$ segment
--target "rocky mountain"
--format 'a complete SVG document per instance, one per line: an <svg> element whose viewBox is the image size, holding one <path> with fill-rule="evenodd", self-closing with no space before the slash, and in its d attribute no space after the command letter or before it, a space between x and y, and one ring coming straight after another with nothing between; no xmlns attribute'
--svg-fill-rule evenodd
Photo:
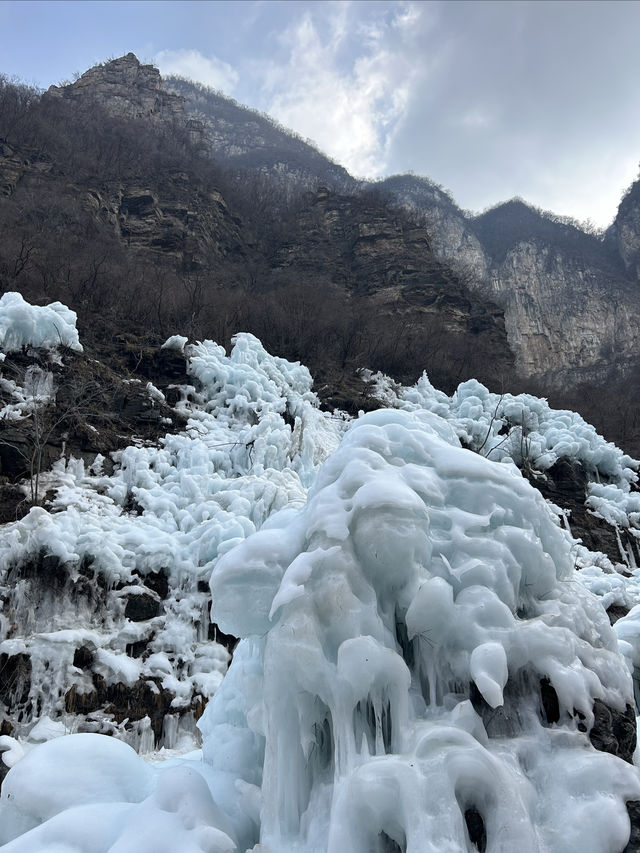
<svg viewBox="0 0 640 853"><path fill-rule="evenodd" d="M205 130L206 144L218 161L233 169L253 169L272 174L293 191L300 188L315 189L319 183L340 191L352 191L363 184L351 177L344 168L334 163L311 143L285 128L267 115L243 106L221 93L188 80L173 76L166 79L165 86L167 91L178 95L184 99L185 110L191 121L196 122Z"/></svg>
<svg viewBox="0 0 640 853"><path fill-rule="evenodd" d="M637 442L640 421L636 412L622 416L626 425L620 433L608 413L613 405L608 389L621 396L624 383L633 382L638 363L638 305L636 297L638 237L637 184L625 195L613 226L605 236L585 231L579 224L532 207L518 198L476 216L461 210L449 194L431 180L408 174L385 179L376 185L381 192L407 210L415 221L426 227L436 258L450 266L477 295L502 307L507 335L518 373L533 386L552 394L557 402L580 406L588 398L589 415L611 434L627 442ZM288 188L308 186L316 180L341 191L354 192L358 188L315 150L253 111L245 110L229 99L184 80L171 79L169 86L185 98L185 110L209 126L208 144L214 156L227 162L252 164ZM605 391L606 402L599 409L591 389L597 387Z"/></svg>
<svg viewBox="0 0 640 853"><path fill-rule="evenodd" d="M112 115L127 118L143 118L158 124L164 124L168 122L184 123L184 113L180 99L173 96L165 90L158 70L154 66L141 64L133 53L129 53L124 56L95 66L84 73L72 84L48 87L47 96L79 101L83 102L92 101L104 108Z"/></svg>
<svg viewBox="0 0 640 853"><path fill-rule="evenodd" d="M634 764L640 660L638 463L577 415L515 389L510 382L546 379L568 398L567 383L581 381L621 425L625 401L633 437L633 387L626 378L624 400L609 380L633 368L635 188L624 200L616 224L604 241L516 201L471 218L431 181L403 175L380 187L356 186L312 147L258 116L201 89L201 117L189 113L190 85L178 80L168 92L156 71L129 53L43 95L0 80L0 285L0 781L0 844L20 853L61 845L136 853L142 835L155 850L274 850L411 852L430 839L440 848L632 853L640 848L640 777ZM144 753L172 759L158 770L126 747ZM203 760L180 755L202 744Z"/></svg>
<svg viewBox="0 0 640 853"><path fill-rule="evenodd" d="M558 390L581 381L601 382L612 375L627 377L635 370L638 361L636 276L610 241L581 230L577 225L536 209L517 198L474 217L462 212L447 194L410 175L385 180L382 185L416 213L429 229L437 254L469 279L476 291L496 301L504 309L509 341L522 375L541 378L546 388Z"/></svg>
<svg viewBox="0 0 640 853"><path fill-rule="evenodd" d="M640 281L640 179L632 184L621 201L616 218L611 228L611 238L615 241L619 254L623 261L630 277Z"/></svg>
<svg viewBox="0 0 640 853"><path fill-rule="evenodd" d="M250 329L276 350L311 364L324 395L354 410L361 404L363 387L354 371L364 365L389 371L404 381L414 379L428 364L440 384L451 389L472 368L486 382L512 374L513 358L505 335L502 311L490 300L472 293L464 281L434 257L428 233L379 195L356 187L344 171L327 162L318 151L257 115L244 116L238 105L226 104L215 127L184 112L185 97L165 89L156 69L129 55L89 70L71 85L52 87L41 97L6 84L3 89L4 116L0 182L4 187L0 213L8 234L0 261L4 289L19 289L34 301L55 297L75 306L88 333L111 323L122 331L161 337L170 329L225 341L240 328ZM350 194L316 188L320 177L351 188ZM238 149L236 137L248 139L258 154ZM224 100L202 93L210 111ZM235 135L222 145L223 130L235 127ZM286 161L292 170L283 184L281 164ZM203 139L215 155L215 161L203 151Z"/></svg>
<svg viewBox="0 0 640 853"><path fill-rule="evenodd" d="M640 413L630 409L619 419L611 418L612 397L637 374L636 225L636 189L629 192L606 239L515 199L475 217L463 212L439 185L411 175L391 177L371 188L357 182L308 143L264 116L204 87L176 78L163 82L157 70L129 54L91 69L70 85L53 87L41 98L4 90L0 180L5 200L0 211L10 236L2 255L4 287L20 287L31 297L58 295L82 309L96 306L98 294L117 293L127 317L164 333L169 315L188 333L228 339L237 323L258 333L266 343L310 364L316 376L347 404L353 382L335 372L378 349L379 323L369 316L382 311L405 344L369 363L407 382L426 366L449 389L461 378L465 356L458 357L447 375L453 349L476 349L474 372L488 382L516 381L553 395L556 404L578 405L610 435L629 444L640 440ZM324 357L302 328L304 343L282 329L282 302L290 299L296 278L307 302L327 297L336 315L361 318L360 342L344 357L345 324L322 333ZM398 276L417 282L414 266L421 251L427 268L446 265L437 299L429 288L397 286ZM341 209L339 224L318 241L314 221L322 205L316 191L322 185ZM454 323L439 308L460 297L471 306L473 337L463 343L465 321ZM359 252L369 233L371 264L356 262L345 272L346 235ZM412 232L421 235L411 250L389 234ZM435 343L454 326L457 330L445 355ZM61 222L50 246L42 223ZM424 335L424 321L440 314L436 333ZM420 339L435 342L415 363L416 345ZM82 127L82 139L73 137L74 127ZM494 346L495 364L487 355Z"/></svg>

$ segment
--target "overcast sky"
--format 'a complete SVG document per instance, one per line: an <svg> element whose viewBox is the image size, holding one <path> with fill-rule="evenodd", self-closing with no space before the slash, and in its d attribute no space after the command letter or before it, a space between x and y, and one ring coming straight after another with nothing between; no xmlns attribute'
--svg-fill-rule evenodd
<svg viewBox="0 0 640 853"><path fill-rule="evenodd" d="M163 73L177 73L218 88L238 101L267 112L317 145L356 176L374 177L412 170L444 185L462 207L479 210L516 195L553 212L606 226L613 218L623 190L637 176L640 157L640 1L487 2L483 0L432 2L261 0L226 2L98 2L16 2L0 0L0 71L45 88L110 57L134 51L142 61L154 62Z"/></svg>

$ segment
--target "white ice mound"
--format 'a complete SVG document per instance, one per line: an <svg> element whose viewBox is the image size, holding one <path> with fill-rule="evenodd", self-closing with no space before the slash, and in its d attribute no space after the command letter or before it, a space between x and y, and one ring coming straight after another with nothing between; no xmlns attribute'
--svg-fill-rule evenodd
<svg viewBox="0 0 640 853"><path fill-rule="evenodd" d="M526 394L492 393L476 379L470 379L460 384L452 396L434 388L425 373L413 387L397 387L385 374L363 371L363 376L372 383L373 394L383 405L410 411L428 410L448 421L464 445L495 461L513 461L519 466L545 472L561 458L579 462L588 473L615 483L625 492L629 492L629 484L637 481L639 463L603 437L575 411L551 409L546 399Z"/></svg>
<svg viewBox="0 0 640 853"><path fill-rule="evenodd" d="M145 763L130 747L113 738L91 734L76 734L46 743L30 753L14 767L4 783L0 803L0 843L5 853L33 853L37 851L89 853L232 853L238 849L226 830L233 834L232 825L216 804L202 775L186 762L181 766L158 770Z"/></svg>
<svg viewBox="0 0 640 853"><path fill-rule="evenodd" d="M26 346L30 346L51 349L60 346L65 346L80 352L84 349L80 343L76 326L77 314L60 302L54 302L46 306L34 306L25 301L19 292L7 292L0 299L0 352L10 352L19 350Z"/></svg>
<svg viewBox="0 0 640 853"><path fill-rule="evenodd" d="M639 771L620 759L594 750L587 738L596 699L621 712L633 701L631 680L602 606L572 578L571 540L554 521L543 499L515 470L463 449L448 424L432 413L384 410L359 418L321 469L303 510L271 518L267 526L221 558L212 576L212 617L224 631L243 638L229 672L199 723L205 737L204 757L213 770L234 783L238 837L268 853L336 853L476 851L472 836L482 825L488 851L620 853L630 835L625 801L640 798ZM557 699L557 714L548 713L543 695Z"/></svg>

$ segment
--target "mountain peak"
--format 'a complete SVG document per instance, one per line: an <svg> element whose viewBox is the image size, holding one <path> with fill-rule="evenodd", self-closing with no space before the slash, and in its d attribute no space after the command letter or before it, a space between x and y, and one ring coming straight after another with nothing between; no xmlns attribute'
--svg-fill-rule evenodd
<svg viewBox="0 0 640 853"><path fill-rule="evenodd" d="M183 99L175 94L164 91L160 73L154 65L141 63L134 53L130 52L123 56L92 67L71 84L50 87L47 94L51 96L72 99L94 98L109 114L129 118L147 118L157 121L177 119L184 120Z"/></svg>

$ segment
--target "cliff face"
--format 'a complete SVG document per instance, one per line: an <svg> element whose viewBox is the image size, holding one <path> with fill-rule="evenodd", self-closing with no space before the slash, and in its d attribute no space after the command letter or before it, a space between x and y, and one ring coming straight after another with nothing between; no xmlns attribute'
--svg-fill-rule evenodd
<svg viewBox="0 0 640 853"><path fill-rule="evenodd" d="M47 92L49 96L69 99L90 98L98 103L112 115L127 118L144 118L157 122L175 121L184 123L183 99L177 95L164 90L159 70L153 66L141 64L133 53L129 53L124 56L93 67L87 71L71 85L51 86Z"/></svg>
<svg viewBox="0 0 640 853"><path fill-rule="evenodd" d="M629 374L638 360L637 325L639 314L634 286L640 263L640 202L631 192L622 206L615 225L616 242L604 242L566 222L543 214L516 200L476 218L465 214L442 188L427 179L406 175L386 179L379 186L423 224L429 236L426 254L434 253L441 262L454 268L457 278L485 304L493 303L502 309L509 346L513 352L520 375L545 381L558 391L577 381L599 382L612 372L621 378ZM165 86L203 133L203 145L229 168L257 170L270 176L290 193L322 183L339 192L355 193L363 187L305 141L286 131L268 118L200 86L173 78ZM364 235L350 236L354 264L358 267L358 254L362 253L361 273L386 284L387 292L381 301L389 303L408 292L389 267L405 264L405 249L398 247L397 235L383 227L373 242ZM305 253L296 255L296 264L313 272L322 261L320 257L347 220L339 215L335 229L328 228L321 240L310 217L298 227L309 230ZM95 69L87 73L102 93L109 89ZM275 265L286 266L287 239ZM404 270L405 285L414 274L410 263ZM159 85L154 76L146 88ZM127 56L117 62L131 64ZM377 226L361 223L365 229Z"/></svg>
<svg viewBox="0 0 640 853"><path fill-rule="evenodd" d="M622 200L613 226L613 232L619 253L631 278L640 279L640 178L629 189Z"/></svg>
<svg viewBox="0 0 640 853"><path fill-rule="evenodd" d="M323 380L327 348L312 343L311 317L322 311L333 339L346 336L335 325L355 324L357 314L367 346L351 346L348 364L371 365L377 339L387 338L386 357L374 366L407 381L425 367L432 376L446 362L455 364L452 374L438 376L443 388L474 373L491 385L516 369L523 378L544 383L548 391L566 395L581 382L627 381L638 365L638 268L640 264L640 190L631 188L605 241L515 199L474 218L460 209L444 189L426 179L408 175L385 179L373 193L309 144L269 119L203 87L176 78L164 84L157 70L128 55L87 71L72 85L51 88L34 109L37 129L20 138L0 125L0 217L7 237L0 253L0 275L6 288L68 301L78 307L99 278L104 284L118 263L119 296L147 306L144 325L155 315L188 317L185 332L223 337L248 327L288 357L306 361ZM290 303L308 282L303 302L314 289L314 311L307 306L304 347L289 328ZM252 306L256 291L270 293L271 303ZM279 301L282 332L274 333L274 303ZM327 319L328 311L337 311L339 323ZM144 280L142 303L135 288ZM316 193L319 183L332 189ZM334 302L319 304L323 295Z"/></svg>
<svg viewBox="0 0 640 853"><path fill-rule="evenodd" d="M478 217L468 216L440 186L427 179L406 175L386 179L377 186L409 211L428 231L430 244L438 259L451 267L481 299L497 303L503 311L509 344L515 354L517 370L524 376L544 381L559 391L578 381L600 382L605 375L627 376L638 360L638 345L635 330L639 318L634 286L640 266L640 199L631 194L617 216L614 241L603 241L556 217L549 217L516 200ZM169 88L184 97L187 112L202 121L213 156L235 166L261 169L288 186L313 187L320 181L340 191L354 192L361 186L310 146L257 113L247 110L221 95L181 80L170 80Z"/></svg>
<svg viewBox="0 0 640 853"><path fill-rule="evenodd" d="M410 347L413 353L404 366L403 375L415 378L424 369L436 376L439 361L446 360L452 372L442 381L449 385L453 378L474 370L492 380L513 373L513 356L507 340L503 312L493 301L473 291L445 264L436 259L427 230L370 194L345 196L320 187L300 212L290 233L273 258L276 269L297 271L303 280L317 283L317 287L346 291L351 300L365 300L369 311L379 320L381 339L388 333L399 337L394 347Z"/></svg>
<svg viewBox="0 0 640 853"><path fill-rule="evenodd" d="M612 369L624 377L638 362L637 326L640 314L633 268L635 246L640 247L640 209L630 205L618 228L618 242L624 244L619 256L607 243L561 220L551 219L516 199L475 218L467 217L444 192L422 179L404 176L383 183L398 199L426 223L437 256L457 270L477 293L496 302L504 311L509 343L516 355L517 368L525 376L541 378L552 387L561 388L574 381L601 381Z"/></svg>
<svg viewBox="0 0 640 853"><path fill-rule="evenodd" d="M0 215L11 220L13 234L23 231L29 243L34 243L33 220L46 220L52 234L60 224L60 245L65 246L72 237L82 238L83 251L91 250L103 256L102 242L145 255L154 263L159 260L185 270L199 269L213 260L243 253L243 243L238 222L234 219L216 182L215 172L192 144L194 131L184 113L182 97L165 92L157 68L141 64L132 53L124 57L89 70L73 84L51 88L32 109L34 130L11 139L0 139L0 194L7 200Z"/></svg>

